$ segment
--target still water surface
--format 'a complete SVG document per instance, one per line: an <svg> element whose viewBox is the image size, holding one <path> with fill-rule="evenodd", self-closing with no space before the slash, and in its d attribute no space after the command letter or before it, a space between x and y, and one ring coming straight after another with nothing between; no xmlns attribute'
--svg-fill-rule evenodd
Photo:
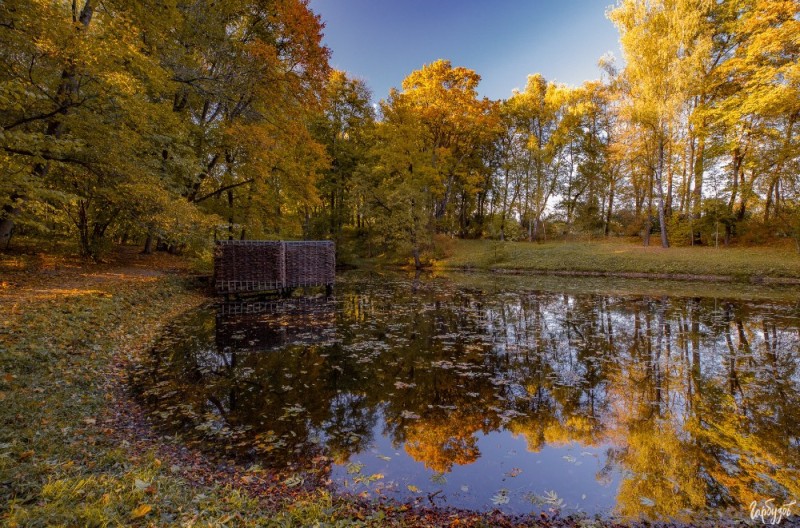
<svg viewBox="0 0 800 528"><path fill-rule="evenodd" d="M792 501L800 496L800 302L784 295L781 301L728 299L723 296L685 297L654 295L583 293L573 287L544 291L536 283L471 277L409 278L405 276L350 273L340 278L335 296L245 305L207 306L178 321L136 372L136 384L164 428L180 431L186 441L285 472L292 485L302 479L330 480L339 491L440 505L519 513L553 510L617 516L685 519L726 509L746 516L752 500Z"/></svg>

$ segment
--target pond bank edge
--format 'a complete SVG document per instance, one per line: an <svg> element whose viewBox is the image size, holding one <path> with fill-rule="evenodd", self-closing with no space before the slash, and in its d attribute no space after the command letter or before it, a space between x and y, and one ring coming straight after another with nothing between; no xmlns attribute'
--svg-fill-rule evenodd
<svg viewBox="0 0 800 528"><path fill-rule="evenodd" d="M746 276L701 274L688 274L633 272L598 271L578 270L559 270L527 268L484 268L472 266L437 266L433 268L437 271L485 272L508 275L523 276L527 275L536 276L546 275L570 277L601 277L633 279L672 280L684 281L763 284L782 285L800 285L800 278L792 277L778 277L751 275Z"/></svg>

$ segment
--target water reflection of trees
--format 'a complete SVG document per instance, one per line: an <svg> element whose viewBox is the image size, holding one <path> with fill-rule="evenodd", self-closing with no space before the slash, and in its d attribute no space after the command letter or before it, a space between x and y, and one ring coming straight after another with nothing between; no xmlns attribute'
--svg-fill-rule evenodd
<svg viewBox="0 0 800 528"><path fill-rule="evenodd" d="M298 317L281 320L284 335L302 335L307 340L264 353L241 353L236 347L254 340L248 331L212 346L172 347L173 355L148 371L162 390L149 390L154 400L183 409L182 422L210 437L228 435L242 451L275 463L324 452L340 463L369 446L379 422L395 444L434 471L445 472L480 458L476 435L504 428L524 437L532 452L553 444L611 445L600 480L617 470L623 475L618 494L618 511L624 515L681 516L683 512L726 506L744 507L752 500L800 495L797 472L800 395L798 306L722 302L711 299L636 298L606 296L511 293L493 295L443 288L382 287L341 296L334 314L305 322L329 321L316 331L291 330ZM256 329L257 343L269 341L268 330ZM309 335L326 335L326 339L316 343ZM260 321L275 325L275 318Z"/></svg>

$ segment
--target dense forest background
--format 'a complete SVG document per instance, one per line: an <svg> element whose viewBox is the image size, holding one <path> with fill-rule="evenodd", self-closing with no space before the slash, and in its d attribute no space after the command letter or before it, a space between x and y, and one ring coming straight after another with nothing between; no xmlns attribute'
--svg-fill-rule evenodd
<svg viewBox="0 0 800 528"><path fill-rule="evenodd" d="M114 243L140 243L143 250L208 251L214 238L332 238L343 255L403 254L420 266L437 256L437 248L449 237L538 240L568 237L633 236L662 245L761 243L790 236L800 246L800 148L795 131L800 113L800 5L794 0L621 0L607 14L619 29L625 64L601 57L602 78L571 88L531 74L525 89L500 102L478 97L479 73L440 60L413 72L374 109L366 83L328 67L329 52L321 43L323 24L303 0L158 1L94 0L6 0L0 3L0 248L8 247L15 236L76 241L83 255L97 259Z"/></svg>

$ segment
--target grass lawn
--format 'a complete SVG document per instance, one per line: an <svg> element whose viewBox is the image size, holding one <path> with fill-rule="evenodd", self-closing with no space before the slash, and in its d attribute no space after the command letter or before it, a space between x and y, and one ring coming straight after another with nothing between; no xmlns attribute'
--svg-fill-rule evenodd
<svg viewBox="0 0 800 528"><path fill-rule="evenodd" d="M793 246L777 247L734 247L724 248L702 247L676 247L665 249L655 246L645 247L628 241L556 242L541 243L492 241L486 240L454 240L449 250L449 257L436 263L439 268L512 270L546 272L597 272L613 274L643 273L669 275L722 276L742 281L757 280L764 277L783 278L800 278L800 256Z"/></svg>

